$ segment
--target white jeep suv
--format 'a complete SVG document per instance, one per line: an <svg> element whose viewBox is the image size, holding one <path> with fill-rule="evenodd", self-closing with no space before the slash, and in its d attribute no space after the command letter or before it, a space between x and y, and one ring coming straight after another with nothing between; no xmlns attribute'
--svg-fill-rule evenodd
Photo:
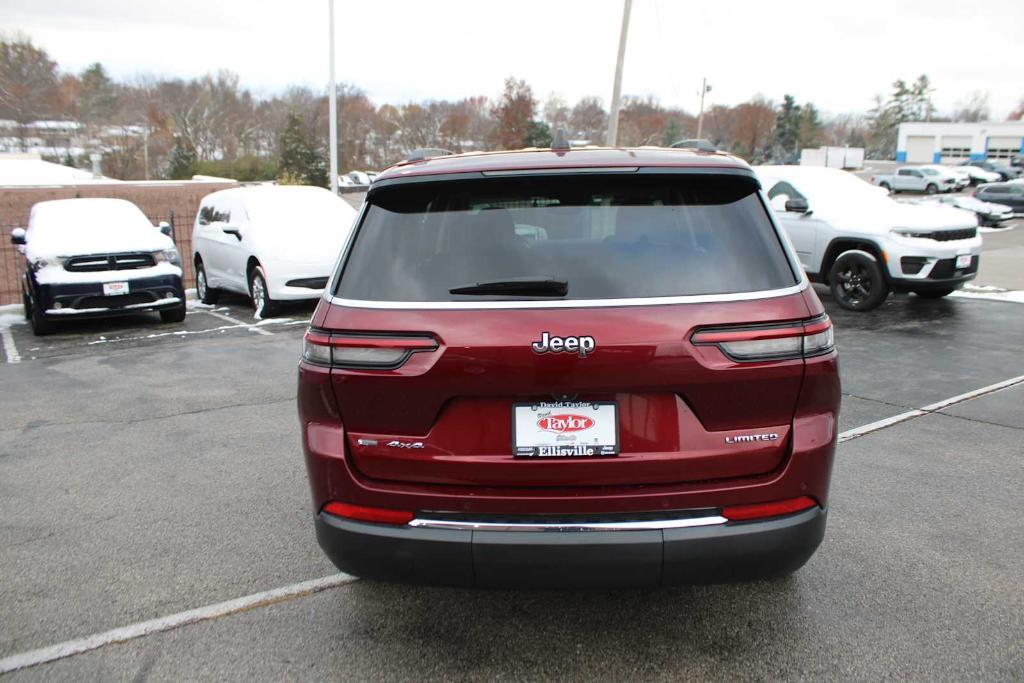
<svg viewBox="0 0 1024 683"><path fill-rule="evenodd" d="M975 214L951 207L904 204L891 199L884 189L875 187L847 172L831 168L791 166L762 166L754 167L777 218L789 236L811 281L828 284L837 302L845 308L862 312L879 306L890 292L912 292L927 299L944 297L977 276L982 245Z"/></svg>

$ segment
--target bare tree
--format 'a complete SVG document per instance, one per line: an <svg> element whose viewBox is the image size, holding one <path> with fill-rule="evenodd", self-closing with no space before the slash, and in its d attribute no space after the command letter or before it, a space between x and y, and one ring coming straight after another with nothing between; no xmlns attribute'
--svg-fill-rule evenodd
<svg viewBox="0 0 1024 683"><path fill-rule="evenodd" d="M531 88L523 81L510 77L505 80L504 91L501 98L491 111L491 115L496 121L496 141L499 149L518 149L523 147L525 138L534 119L535 111L535 102Z"/></svg>
<svg viewBox="0 0 1024 683"><path fill-rule="evenodd" d="M19 125L18 132L21 149L27 149L27 124L51 114L55 103L57 84L57 66L44 50L34 46L26 36L16 35L12 37L0 37L0 118L14 119Z"/></svg>
<svg viewBox="0 0 1024 683"><path fill-rule="evenodd" d="M578 138L593 141L599 141L604 139L608 121L608 116L599 97L583 97L572 109L569 118L571 134Z"/></svg>
<svg viewBox="0 0 1024 683"><path fill-rule="evenodd" d="M989 93L982 91L975 91L968 98L957 102L953 115L953 121L972 122L980 122L989 120L991 117L991 112L989 104Z"/></svg>

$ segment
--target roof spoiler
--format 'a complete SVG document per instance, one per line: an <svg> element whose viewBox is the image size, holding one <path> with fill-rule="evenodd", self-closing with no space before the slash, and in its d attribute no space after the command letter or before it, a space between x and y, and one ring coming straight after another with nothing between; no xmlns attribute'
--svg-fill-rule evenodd
<svg viewBox="0 0 1024 683"><path fill-rule="evenodd" d="M409 162L416 162L426 160L430 158L453 155L454 153L448 150L437 148L418 148L412 152L410 156L404 161Z"/></svg>
<svg viewBox="0 0 1024 683"><path fill-rule="evenodd" d="M671 146L671 148L688 149L693 149L702 152L714 153L718 151L714 144L706 139L686 139L675 142Z"/></svg>

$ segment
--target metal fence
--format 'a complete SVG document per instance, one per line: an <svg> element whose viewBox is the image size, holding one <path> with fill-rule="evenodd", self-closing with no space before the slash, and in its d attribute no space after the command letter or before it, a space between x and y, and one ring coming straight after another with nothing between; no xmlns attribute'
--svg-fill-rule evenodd
<svg viewBox="0 0 1024 683"><path fill-rule="evenodd" d="M157 182L94 184L74 186L0 188L0 227L3 231L0 244L0 305L21 302L20 280L23 270L23 257L15 246L10 243L10 231L18 227L26 228L32 204L45 200L86 197L96 197L126 199L136 204L156 226L161 220L172 224L174 240L184 260L186 287L194 287L194 274L190 256L193 223L202 197L211 192L237 186L235 182L205 182L182 181L178 182Z"/></svg>

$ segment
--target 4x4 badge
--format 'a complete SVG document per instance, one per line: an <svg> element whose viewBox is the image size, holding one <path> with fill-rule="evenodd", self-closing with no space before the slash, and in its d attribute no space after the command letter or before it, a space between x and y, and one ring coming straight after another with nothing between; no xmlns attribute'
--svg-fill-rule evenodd
<svg viewBox="0 0 1024 683"><path fill-rule="evenodd" d="M555 353L567 352L576 353L582 358L595 350L596 342L593 336L578 336L563 337L551 336L549 332L543 330L540 340L531 344L532 350L536 353L541 354L550 352Z"/></svg>

